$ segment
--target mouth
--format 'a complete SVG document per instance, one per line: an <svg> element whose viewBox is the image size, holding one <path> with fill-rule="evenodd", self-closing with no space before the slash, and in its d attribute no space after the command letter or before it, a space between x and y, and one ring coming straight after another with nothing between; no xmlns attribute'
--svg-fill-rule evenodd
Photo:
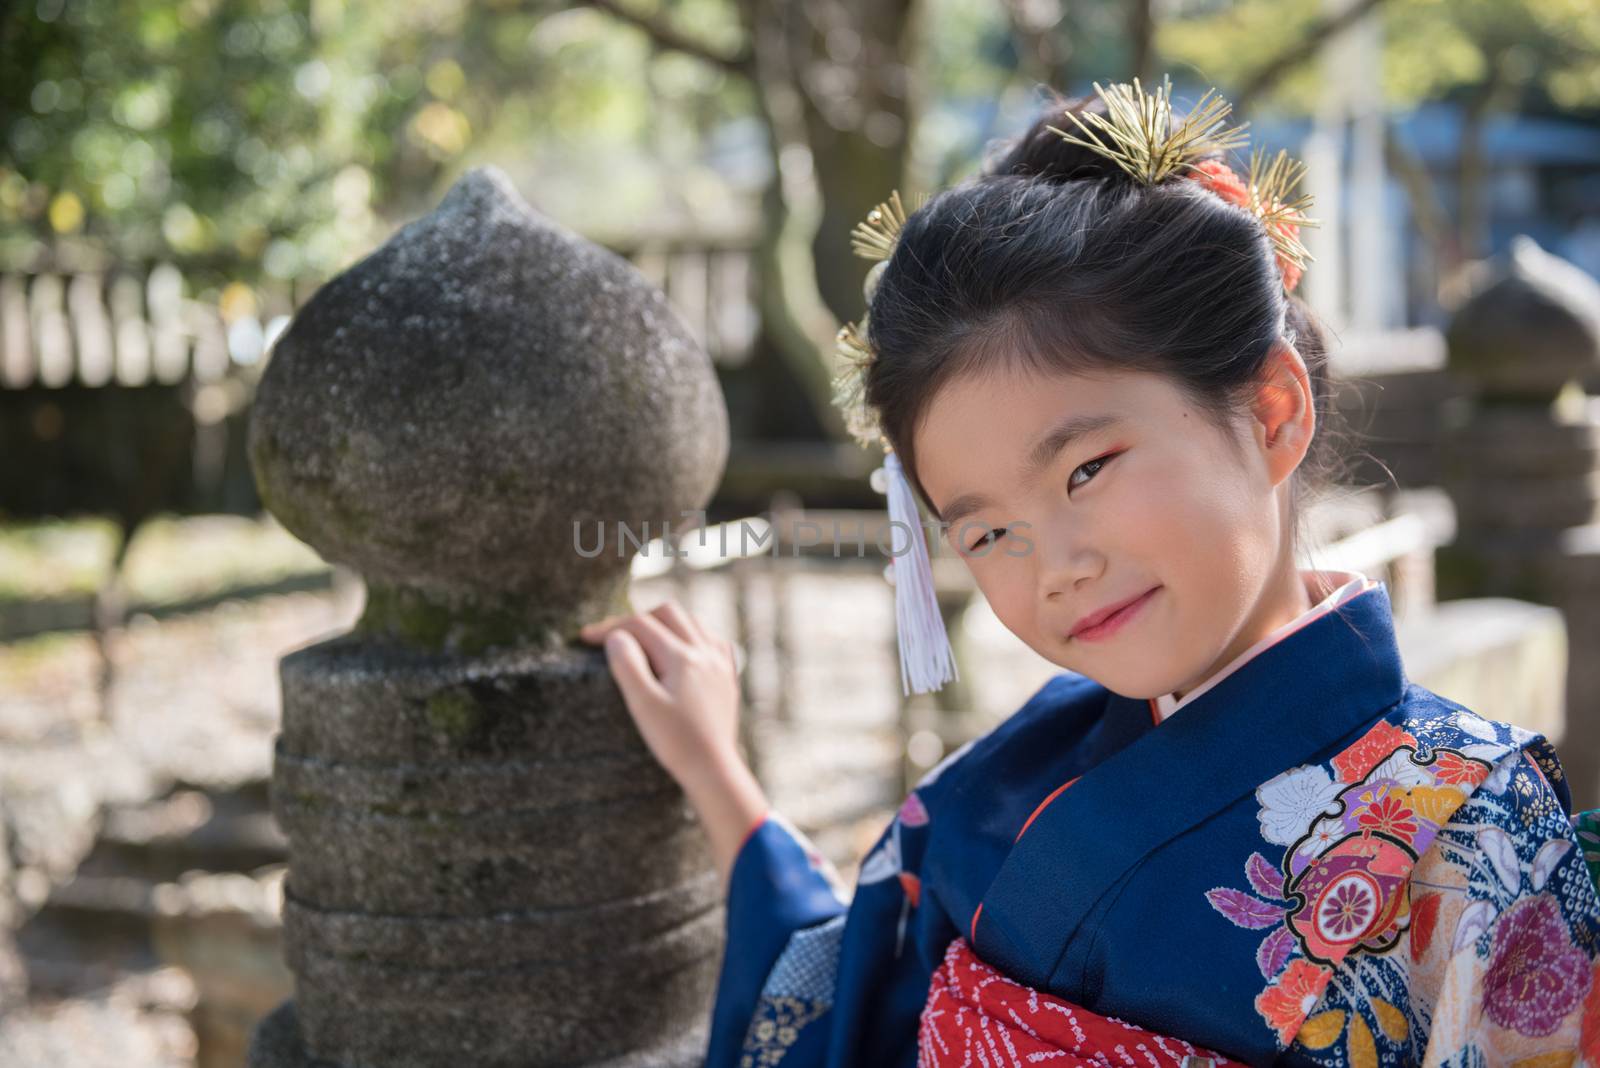
<svg viewBox="0 0 1600 1068"><path fill-rule="evenodd" d="M1158 590L1163 588L1158 585L1131 599L1092 614L1074 628L1068 635L1069 639L1095 641L1109 638L1137 616Z"/></svg>

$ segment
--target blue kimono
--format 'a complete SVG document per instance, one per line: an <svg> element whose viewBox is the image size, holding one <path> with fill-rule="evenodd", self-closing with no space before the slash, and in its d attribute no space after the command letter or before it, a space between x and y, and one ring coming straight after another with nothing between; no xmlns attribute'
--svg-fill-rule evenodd
<svg viewBox="0 0 1600 1068"><path fill-rule="evenodd" d="M918 783L865 860L851 901L814 847L776 814L754 829L735 860L729 886L726 952L713 1011L708 1068L743 1066L905 1068L918 1063L919 1024L933 975L956 938L1005 976L1056 999L1253 1064L1324 1065L1574 1063L1577 1049L1600 1064L1600 904L1579 836L1559 762L1542 736L1485 718L1406 680L1396 645L1387 588L1378 582L1253 655L1161 720L1155 701L1122 697L1081 675L1058 674L999 727L953 754ZM969 1064L1014 1063L993 1048Z"/></svg>

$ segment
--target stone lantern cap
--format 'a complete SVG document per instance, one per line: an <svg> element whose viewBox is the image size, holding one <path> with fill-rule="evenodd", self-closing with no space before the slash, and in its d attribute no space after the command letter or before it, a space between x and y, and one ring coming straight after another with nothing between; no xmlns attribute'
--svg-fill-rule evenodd
<svg viewBox="0 0 1600 1068"><path fill-rule="evenodd" d="M1447 331L1449 369L1478 384L1486 396L1536 401L1552 399L1569 382L1587 376L1600 365L1600 283L1577 266L1543 250L1532 238L1522 234L1513 240L1509 256L1497 266L1489 284L1473 295L1455 314Z"/></svg>
<svg viewBox="0 0 1600 1068"><path fill-rule="evenodd" d="M404 226L377 250L320 288L279 339L258 388L249 435L249 454L262 500L287 528L330 560L356 569L370 584L366 625L430 647L451 647L569 632L582 619L620 606L635 545L620 549L615 526L659 537L664 522L687 526L682 513L703 507L721 478L728 451L728 414L709 359L662 293L623 259L531 209L500 170L483 166L461 177L431 214ZM603 552L591 557L577 551L575 522L585 550L593 550L604 524Z"/></svg>

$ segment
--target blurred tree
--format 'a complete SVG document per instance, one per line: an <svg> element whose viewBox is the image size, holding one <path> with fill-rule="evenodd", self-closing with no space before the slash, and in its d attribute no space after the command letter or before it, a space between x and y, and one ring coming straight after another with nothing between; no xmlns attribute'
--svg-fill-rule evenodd
<svg viewBox="0 0 1600 1068"><path fill-rule="evenodd" d="M1387 145L1391 165L1407 190L1420 231L1433 245L1447 276L1488 251L1483 130L1488 117L1519 107L1592 108L1600 105L1600 5L1562 0L1355 0L1345 15L1328 16L1323 0L1239 0L1224 6L1193 4L1194 12L1169 17L1160 28L1157 45L1168 59L1190 66L1235 95L1243 110L1258 106L1302 115L1315 109L1321 89L1317 66L1309 62L1329 33L1376 7L1384 33L1383 77L1385 98L1397 112L1430 100L1453 99L1461 103L1463 123L1457 172L1458 205L1453 226L1441 208L1443 194L1390 124ZM1264 65L1259 58L1264 52L1278 57Z"/></svg>
<svg viewBox="0 0 1600 1068"><path fill-rule="evenodd" d="M756 233L762 348L807 397L815 426L839 432L828 391L833 327L860 314L865 265L848 251L849 229L894 187L913 194L963 178L992 137L1010 131L1018 97L1042 84L1082 92L1088 81L1184 67L1262 107L1304 112L1317 101L1316 47L1359 14L1378 6L1387 31L1386 90L1398 105L1455 93L1469 103L1459 227L1446 224L1426 178L1392 145L1424 225L1460 251L1482 242L1481 120L1534 86L1567 107L1600 99L1595 7L1566 0L1352 0L1351 13L1329 17L1322 0L1002 0L407 0L23 0L0 19L0 263L175 258L202 285L234 278L327 276L366 252L397 222L423 211L463 168L489 158L508 166L546 212L600 239L622 244L653 233Z"/></svg>
<svg viewBox="0 0 1600 1068"><path fill-rule="evenodd" d="M126 262L173 255L195 270L206 264L253 265L278 278L331 270L345 247L370 239L373 167L407 151L380 132L399 90L361 61L359 40L347 39L338 51L325 48L325 16L283 3L208 0L156 3L37 0L0 23L0 167L0 251L13 261L38 248L41 236L69 257L101 251Z"/></svg>
<svg viewBox="0 0 1600 1068"><path fill-rule="evenodd" d="M228 275L325 276L369 249L396 222L428 206L471 157L495 151L528 155L542 143L568 147L576 164L606 167L605 149L645 137L649 100L636 49L606 26L573 43L534 35L548 11L521 11L515 0L424 0L396 5L340 0L30 0L0 23L0 257L14 264L42 251L136 262L161 257L181 260L187 275L214 264Z"/></svg>
<svg viewBox="0 0 1600 1068"><path fill-rule="evenodd" d="M860 316L866 263L852 256L850 230L894 188L903 186L919 94L914 61L913 0L801 2L797 0L734 0L741 36L731 47L708 44L668 11L652 12L621 0L588 0L590 5L643 32L656 48L691 56L733 75L749 86L773 167L761 196L762 218L757 254L759 295L764 329L810 397L819 423L836 436L843 427L831 403L829 342L838 322Z"/></svg>
<svg viewBox="0 0 1600 1068"><path fill-rule="evenodd" d="M729 214L730 188L708 181L704 149L732 120L755 118L772 177L760 191L760 292L768 336L811 399L818 423L839 430L827 395L834 317L854 316L866 265L849 254L849 230L903 175L912 111L910 0L829 6L768 0L690 0L634 8L608 2L580 11L559 0L424 0L398 5L338 0L36 0L0 21L0 263L65 266L175 258L191 279L327 276L369 249L394 222L422 210L461 168L491 155L540 178L540 207L605 240L648 231L651 211L675 207L681 222Z"/></svg>

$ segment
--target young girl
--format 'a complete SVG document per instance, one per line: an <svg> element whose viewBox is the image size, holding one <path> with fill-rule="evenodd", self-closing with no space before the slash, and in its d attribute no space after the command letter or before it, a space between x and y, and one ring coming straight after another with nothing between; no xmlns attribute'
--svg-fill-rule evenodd
<svg viewBox="0 0 1600 1068"><path fill-rule="evenodd" d="M1303 259L1291 164L1255 165L1246 181L1220 159L1238 140L1205 97L1182 123L1135 82L1049 112L978 178L939 194L886 235L887 264L870 277L869 329L861 337L865 400L897 462L1004 625L1064 670L994 731L952 754L911 792L863 865L849 904L825 860L769 806L736 748L737 690L731 648L675 605L591 625L644 738L700 813L728 888L727 945L712 1021L708 1068L1029 1064L1560 1065L1600 1062L1600 911L1557 758L1543 737L1480 716L1407 680L1398 654L1386 586L1357 573L1296 569L1297 519L1326 388L1323 340L1293 290Z"/></svg>

